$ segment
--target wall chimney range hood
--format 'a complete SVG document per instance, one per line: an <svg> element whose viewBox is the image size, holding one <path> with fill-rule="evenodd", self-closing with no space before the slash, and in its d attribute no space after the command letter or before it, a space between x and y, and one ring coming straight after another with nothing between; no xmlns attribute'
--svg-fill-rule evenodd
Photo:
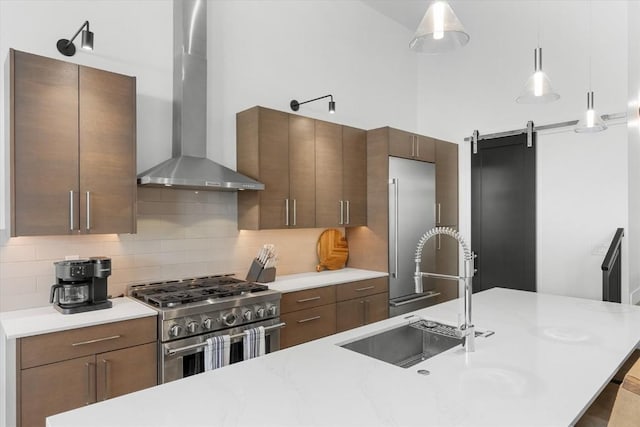
<svg viewBox="0 0 640 427"><path fill-rule="evenodd" d="M161 186L197 190L220 190L225 191L248 190L264 190L264 184L243 175L211 160L206 157L207 94L207 57L206 0L174 0L174 56L173 79L173 125L172 158L139 174L137 181L139 185L150 186Z"/></svg>

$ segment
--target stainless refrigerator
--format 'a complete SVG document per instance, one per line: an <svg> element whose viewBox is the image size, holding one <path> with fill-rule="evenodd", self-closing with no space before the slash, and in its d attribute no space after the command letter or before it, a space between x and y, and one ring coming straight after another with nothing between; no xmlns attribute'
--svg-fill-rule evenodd
<svg viewBox="0 0 640 427"><path fill-rule="evenodd" d="M435 164L393 157L389 157L389 313L392 317L422 308L434 304L437 294L434 290L435 286L434 279L423 278L424 293L416 295L414 286L415 258L415 250L420 237L428 230L435 226ZM423 251L421 271L435 271L435 239L430 239L425 246Z"/></svg>

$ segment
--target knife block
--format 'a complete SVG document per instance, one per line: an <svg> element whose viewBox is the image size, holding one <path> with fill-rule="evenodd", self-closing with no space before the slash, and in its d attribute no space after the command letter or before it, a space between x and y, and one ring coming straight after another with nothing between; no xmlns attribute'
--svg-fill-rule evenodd
<svg viewBox="0 0 640 427"><path fill-rule="evenodd" d="M274 282L276 275L276 269L273 267L265 269L263 265L256 259L254 259L251 265L248 273L245 280L251 282L258 282L263 283Z"/></svg>

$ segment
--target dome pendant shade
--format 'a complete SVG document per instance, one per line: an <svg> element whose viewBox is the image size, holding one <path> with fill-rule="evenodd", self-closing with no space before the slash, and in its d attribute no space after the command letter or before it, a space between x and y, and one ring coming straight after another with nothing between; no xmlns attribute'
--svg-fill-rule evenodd
<svg viewBox="0 0 640 427"><path fill-rule="evenodd" d="M596 112L594 108L593 93L592 91L587 92L587 109L584 118L579 121L574 129L575 132L580 133L593 133L603 131L607 129L606 124L602 120L600 116Z"/></svg>
<svg viewBox="0 0 640 427"><path fill-rule="evenodd" d="M470 39L463 26L448 3L445 1L435 1L429 6L412 39L409 45L411 50L421 53L434 54L448 52L459 48L467 44Z"/></svg>
<svg viewBox="0 0 640 427"><path fill-rule="evenodd" d="M552 102L559 99L560 95L553 90L551 83L547 75L542 70L542 55L541 48L537 47L534 51L534 72L527 81L521 94L516 100L516 102L524 104L535 104Z"/></svg>

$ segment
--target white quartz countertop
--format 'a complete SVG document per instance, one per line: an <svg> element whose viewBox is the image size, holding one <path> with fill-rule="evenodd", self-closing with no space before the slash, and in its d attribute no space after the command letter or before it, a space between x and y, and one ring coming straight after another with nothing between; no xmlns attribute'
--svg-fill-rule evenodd
<svg viewBox="0 0 640 427"><path fill-rule="evenodd" d="M275 281L267 284L270 288L284 293L314 288L333 285L388 276L388 273L375 271L350 268L343 268L345 269L318 272L314 272L286 275L277 277Z"/></svg>
<svg viewBox="0 0 640 427"><path fill-rule="evenodd" d="M95 325L157 315L155 310L128 297L112 298L113 307L106 309L64 315L57 311L52 305L44 307L6 312L0 313L0 324L7 339L13 339Z"/></svg>
<svg viewBox="0 0 640 427"><path fill-rule="evenodd" d="M460 346L405 369L355 353L337 345L410 322L405 316L396 317L219 369L53 416L48 418L48 427L129 426L508 426L570 426L596 396L640 340L640 307L496 288L473 295L474 322L477 328L495 331L493 336L476 339L476 351L467 354ZM457 300L413 312L418 316L450 323L455 322L459 311ZM417 374L420 369L429 371L430 375Z"/></svg>

